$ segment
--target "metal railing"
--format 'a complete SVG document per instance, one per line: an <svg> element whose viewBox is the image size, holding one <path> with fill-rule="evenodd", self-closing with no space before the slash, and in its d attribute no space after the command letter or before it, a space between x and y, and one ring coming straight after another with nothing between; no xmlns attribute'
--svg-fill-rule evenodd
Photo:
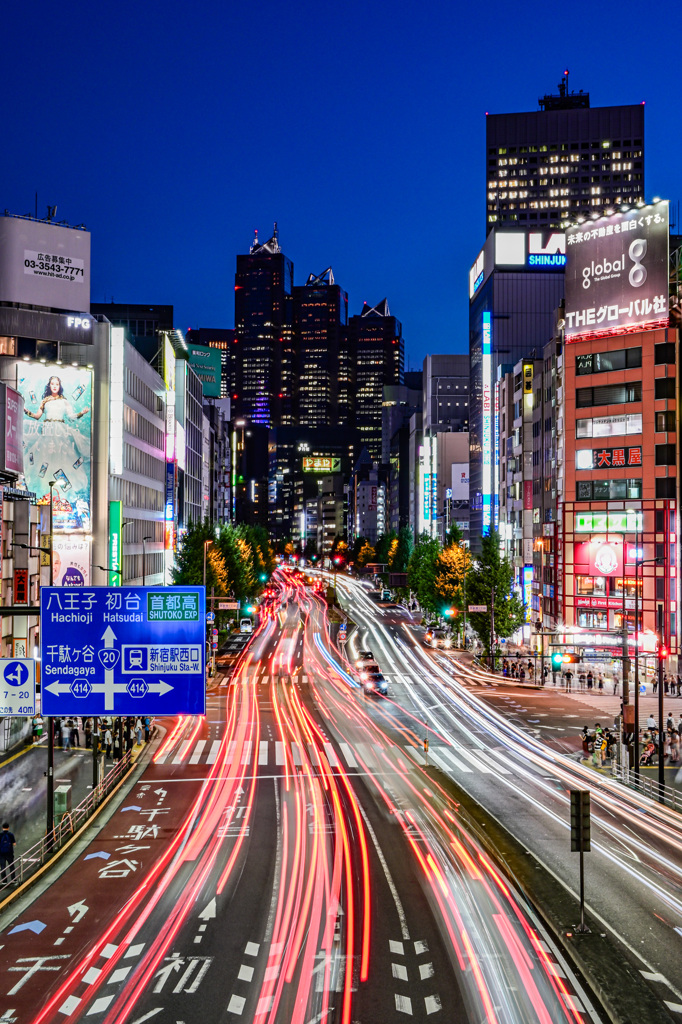
<svg viewBox="0 0 682 1024"><path fill-rule="evenodd" d="M682 811L682 793L673 787L666 785L661 787L656 779L648 777L640 772L638 777L630 768L618 763L611 763L611 775L625 785L639 793L659 803L663 803L673 810Z"/></svg>
<svg viewBox="0 0 682 1024"><path fill-rule="evenodd" d="M27 880L47 862L69 840L82 828L95 811L131 768L133 763L132 752L128 750L122 759L118 761L81 803L64 815L52 834L43 836L40 841L24 853L5 869L10 877L10 882L5 879L0 880L0 899L12 885L12 874L17 885Z"/></svg>

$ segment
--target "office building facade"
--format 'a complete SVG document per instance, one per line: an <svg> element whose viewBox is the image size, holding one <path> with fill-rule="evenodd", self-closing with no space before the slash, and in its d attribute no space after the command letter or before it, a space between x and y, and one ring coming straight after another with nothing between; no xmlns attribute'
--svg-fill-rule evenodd
<svg viewBox="0 0 682 1024"><path fill-rule="evenodd" d="M360 314L350 318L348 327L350 359L355 363L355 423L361 446L365 448L373 461L378 462L381 457L382 435L382 403L384 386L399 385L404 382L404 342L401 323L391 314L385 298L373 308L365 303Z"/></svg>
<svg viewBox="0 0 682 1024"><path fill-rule="evenodd" d="M347 346L348 294L336 283L331 267L318 275L310 275L305 285L293 287L295 348L297 363L296 398L295 405L298 423L303 427L336 426L339 422L339 402L340 370L348 362L343 349ZM348 416L342 412L342 422L347 423Z"/></svg>

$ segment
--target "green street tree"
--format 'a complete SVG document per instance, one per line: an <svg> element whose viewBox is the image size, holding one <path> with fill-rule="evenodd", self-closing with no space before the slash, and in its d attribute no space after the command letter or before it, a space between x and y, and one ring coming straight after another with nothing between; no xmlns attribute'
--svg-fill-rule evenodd
<svg viewBox="0 0 682 1024"><path fill-rule="evenodd" d="M467 549L456 543L452 543L442 550L436 559L434 586L436 596L442 609L453 608L458 612L462 612L464 605L464 588L465 578L471 563L471 557Z"/></svg>
<svg viewBox="0 0 682 1024"><path fill-rule="evenodd" d="M494 608L494 630L497 637L508 638L524 623L524 608L519 598L513 591L514 572L511 562L501 557L498 532L492 531L482 538L481 557L472 563L467 574L467 604L487 605L487 613L471 613L469 617L470 624L477 634L488 656L490 656L491 630L491 608Z"/></svg>
<svg viewBox="0 0 682 1024"><path fill-rule="evenodd" d="M393 553L390 565L391 571L395 573L406 573L414 548L414 540L412 530L408 527L402 527L399 532L397 540L397 544Z"/></svg>
<svg viewBox="0 0 682 1024"><path fill-rule="evenodd" d="M206 584L208 592L214 586L217 592L223 593L223 585L227 578L227 568L216 541L215 524L206 518L203 522L190 523L178 549L172 574L173 582L178 585L203 585L204 546L206 541L212 542L206 551Z"/></svg>
<svg viewBox="0 0 682 1024"><path fill-rule="evenodd" d="M369 563L376 562L376 552L374 548L367 540L365 540L355 559L355 568L358 569L364 568Z"/></svg>
<svg viewBox="0 0 682 1024"><path fill-rule="evenodd" d="M392 529L379 537L375 546L376 556L376 561L380 564L389 565L389 552L394 541L397 540L397 534Z"/></svg>
<svg viewBox="0 0 682 1024"><path fill-rule="evenodd" d="M410 558L407 570L409 588L414 592L421 607L434 614L438 611L438 603L435 590L436 564L440 553L440 546L438 541L424 533L418 538Z"/></svg>

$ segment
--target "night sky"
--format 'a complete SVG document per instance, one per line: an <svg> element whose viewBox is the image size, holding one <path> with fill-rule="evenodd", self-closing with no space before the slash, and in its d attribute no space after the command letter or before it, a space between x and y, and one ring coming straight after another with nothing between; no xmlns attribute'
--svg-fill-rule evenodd
<svg viewBox="0 0 682 1024"><path fill-rule="evenodd" d="M570 88L590 91L592 106L646 101L646 194L679 199L682 154L675 45L682 27L681 5L668 5L655 22L633 2L490 4L356 2L151 2L39 3L3 6L3 165L1 207L13 213L32 213L37 189L39 215L56 203L58 220L86 224L92 233L92 301L174 303L177 327L233 327L233 282L236 252L247 252L256 227L265 241L278 220L282 249L294 261L296 284L332 265L337 282L348 291L351 314L387 296L391 311L403 321L408 364L415 368L427 352L467 351L467 272L485 238L485 113L537 109L537 96L555 90L565 67L570 68Z"/></svg>

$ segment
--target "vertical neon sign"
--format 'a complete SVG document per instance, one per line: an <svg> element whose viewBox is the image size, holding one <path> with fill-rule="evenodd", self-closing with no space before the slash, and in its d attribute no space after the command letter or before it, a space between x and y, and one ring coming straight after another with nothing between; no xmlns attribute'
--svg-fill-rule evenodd
<svg viewBox="0 0 682 1024"><path fill-rule="evenodd" d="M483 412L482 437L482 523L483 533L489 532L491 525L492 477L492 432L493 428L492 381L492 316L490 312L484 312L482 316L482 390Z"/></svg>

